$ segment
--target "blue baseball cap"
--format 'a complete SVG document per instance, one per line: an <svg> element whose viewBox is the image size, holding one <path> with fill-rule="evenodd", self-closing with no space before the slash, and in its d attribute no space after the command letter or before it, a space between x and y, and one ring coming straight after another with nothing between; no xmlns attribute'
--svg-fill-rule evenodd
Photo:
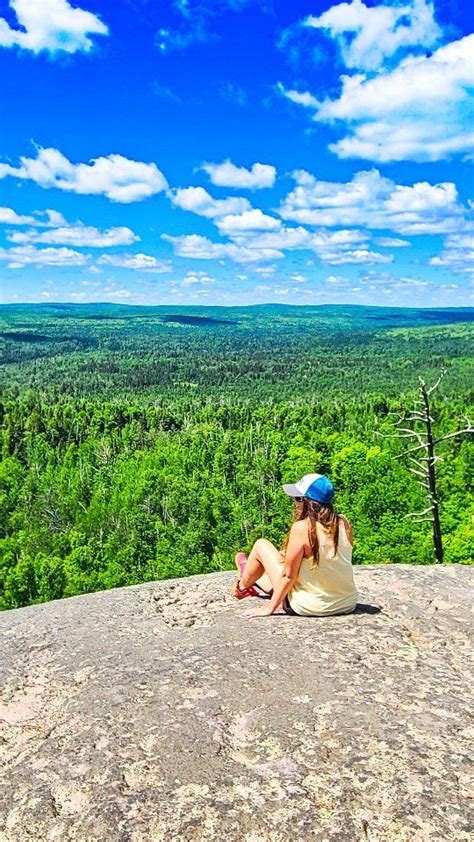
<svg viewBox="0 0 474 842"><path fill-rule="evenodd" d="M286 494L292 497L296 497L300 496L325 504L331 504L334 498L335 492L334 488L329 478L325 475L314 473L303 476L298 482L292 484L286 484L282 486Z"/></svg>

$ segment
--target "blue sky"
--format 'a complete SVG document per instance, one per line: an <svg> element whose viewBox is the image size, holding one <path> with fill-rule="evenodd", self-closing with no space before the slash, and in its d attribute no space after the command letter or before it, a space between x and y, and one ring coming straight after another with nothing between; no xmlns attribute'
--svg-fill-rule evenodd
<svg viewBox="0 0 474 842"><path fill-rule="evenodd" d="M2 129L0 135L0 265L2 302L93 301L151 304L351 303L405 306L459 306L472 304L472 197L474 49L473 16L469 0L407 0L403 3L323 0L283 2L240 0L113 0L0 0L0 56Z"/></svg>

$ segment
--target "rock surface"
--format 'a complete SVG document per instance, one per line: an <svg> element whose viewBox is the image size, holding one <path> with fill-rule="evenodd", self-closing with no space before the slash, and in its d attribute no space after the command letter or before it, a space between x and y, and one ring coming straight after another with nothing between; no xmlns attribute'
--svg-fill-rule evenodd
<svg viewBox="0 0 474 842"><path fill-rule="evenodd" d="M469 819L473 793L469 783L469 642L472 569L464 566L436 567L382 565L355 569L360 602L354 615L324 618L295 618L284 615L249 620L249 610L266 604L253 598L237 602L228 594L234 574L222 573L119 589L6 612L0 615L4 691L0 708L3 781L0 839L148 842L163 840L216 840L260 842L296 839L326 842L459 842L470 839Z"/></svg>

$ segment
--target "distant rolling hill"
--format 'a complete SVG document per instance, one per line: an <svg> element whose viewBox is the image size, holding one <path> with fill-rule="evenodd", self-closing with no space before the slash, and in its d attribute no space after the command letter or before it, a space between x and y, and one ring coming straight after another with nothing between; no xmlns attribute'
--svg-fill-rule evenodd
<svg viewBox="0 0 474 842"><path fill-rule="evenodd" d="M106 321L151 319L163 323L178 323L196 327L231 327L251 325L266 326L291 323L296 320L312 325L320 324L333 329L362 328L405 327L474 321L474 307L440 308L412 308L333 304L311 305L290 305L274 303L236 307L189 305L170 305L148 306L107 303L43 303L5 304L0 306L0 319L10 325L18 325L18 321L26 320L25 326L31 327L31 320L38 320L39 324L47 320L69 319Z"/></svg>
<svg viewBox="0 0 474 842"><path fill-rule="evenodd" d="M213 393L229 392L252 398L326 394L396 394L417 382L417 376L436 377L443 366L452 369L444 388L456 394L466 390L471 379L474 308L390 308L339 304L309 305L264 304L241 307L203 306L143 306L108 303L49 303L0 305L0 354L3 364L0 385L56 391L63 395L124 397L132 394L154 400L166 394Z"/></svg>

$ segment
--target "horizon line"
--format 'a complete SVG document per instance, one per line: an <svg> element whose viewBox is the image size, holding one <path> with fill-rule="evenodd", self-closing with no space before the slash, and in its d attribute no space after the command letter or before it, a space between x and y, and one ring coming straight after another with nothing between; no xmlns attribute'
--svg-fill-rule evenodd
<svg viewBox="0 0 474 842"><path fill-rule="evenodd" d="M474 310L474 305L455 305L451 306L419 305L404 306L388 304L364 304L333 302L328 302L317 304L308 303L297 304L278 301L258 302L250 304L185 304L181 303L173 304L132 304L124 302L97 301L79 302L57 301L47 301L33 302L24 301L20 302L0 302L0 307L19 306L70 306L74 307L89 306L96 306L158 308L180 307L195 308L201 308L205 307L217 309L248 308L267 306L296 307L301 308L342 307L349 307L363 309L422 310Z"/></svg>

